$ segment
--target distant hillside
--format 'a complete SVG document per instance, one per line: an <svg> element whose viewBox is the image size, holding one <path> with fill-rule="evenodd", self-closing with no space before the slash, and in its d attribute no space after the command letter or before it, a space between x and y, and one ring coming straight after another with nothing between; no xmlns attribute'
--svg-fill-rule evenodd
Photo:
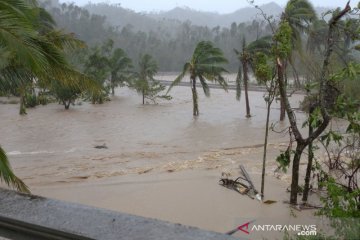
<svg viewBox="0 0 360 240"><path fill-rule="evenodd" d="M208 12L204 12L198 11L185 7L182 8L178 7L166 12L154 13L148 15L155 19L174 19L182 21L191 21L195 25L214 27L216 26L227 27L231 25L234 22L238 23L251 21L259 17L258 15L259 11L253 7L248 7L239 9L229 14L221 14ZM276 3L273 2L268 4L262 5L261 7L266 14L276 17L280 15L283 9Z"/></svg>
<svg viewBox="0 0 360 240"><path fill-rule="evenodd" d="M213 27L219 26L222 27L229 27L234 22L238 23L251 21L257 18L258 10L252 7L248 7L237 10L229 14L221 14L209 12L196 11L187 7L177 7L169 11L165 11L157 13L138 13L132 10L123 8L120 4L114 5L116 4L110 5L105 3L95 4L90 3L84 7L91 13L106 16L109 23L114 26L123 27L130 24L137 30L145 31L154 30L157 21L167 21L169 25L180 24L180 22L190 21L193 25ZM277 4L272 2L261 6L261 7L267 15L279 16L283 9Z"/></svg>
<svg viewBox="0 0 360 240"><path fill-rule="evenodd" d="M138 13L132 10L124 8L119 4L114 4L110 5L106 3L93 4L89 3L83 7L88 10L90 13L100 15L106 16L107 22L111 25L120 29L126 26L134 29L132 30L139 31L149 32L152 31L158 31L160 26L159 21L155 18L153 18L143 13ZM180 25L180 22L176 20L169 20L171 19L163 21L162 20L161 27L171 29L176 26Z"/></svg>
<svg viewBox="0 0 360 240"><path fill-rule="evenodd" d="M119 4L114 4L110 5L106 3L94 4L90 3L84 7L91 13L101 15L105 15L109 24L121 28L127 25L131 25L136 30L144 31L146 32L158 30L158 22L161 21L163 27L170 29L179 25L183 22L190 21L193 25L202 26L207 26L211 28L218 26L223 27L229 27L234 22L239 23L252 21L255 19L261 19L261 17L258 10L251 6L236 10L232 13L226 14L222 14L211 12L198 11L187 7L177 7L171 10L157 13L139 13L129 9L124 8ZM274 16L275 18L280 16L283 8L274 2L273 2L259 6L264 12L265 14ZM328 10L328 8L319 7L315 9L319 15Z"/></svg>

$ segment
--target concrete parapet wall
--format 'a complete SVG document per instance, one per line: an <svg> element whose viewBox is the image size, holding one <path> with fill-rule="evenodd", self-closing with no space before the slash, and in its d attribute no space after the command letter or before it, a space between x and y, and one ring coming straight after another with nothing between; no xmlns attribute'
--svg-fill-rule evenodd
<svg viewBox="0 0 360 240"><path fill-rule="evenodd" d="M30 195L23 194L0 188L0 234L6 232L8 238L17 234L25 236L16 239L28 239L26 235L40 236L42 231L44 239L93 239L116 240L163 240L167 239L222 240L226 240L237 239L226 235L177 224L170 223L158 220L141 217L88 206L61 201Z"/></svg>

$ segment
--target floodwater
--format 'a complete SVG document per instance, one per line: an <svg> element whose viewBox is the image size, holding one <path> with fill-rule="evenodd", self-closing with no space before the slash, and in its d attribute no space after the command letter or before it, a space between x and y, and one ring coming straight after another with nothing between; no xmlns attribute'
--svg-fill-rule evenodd
<svg viewBox="0 0 360 240"><path fill-rule="evenodd" d="M126 88L119 88L112 100L101 105L93 105L86 102L72 107L66 111L62 106L55 103L29 110L26 116L18 116L18 105L0 104L0 127L1 145L6 151L16 174L29 185L33 193L48 197L91 205L148 217L185 224L215 231L224 232L232 229L243 221L243 217L250 218L275 217L284 223L290 222L291 211L280 203L270 207L218 185L218 181L223 171L237 176L239 164L244 165L258 188L260 183L265 126L266 110L262 92L249 92L252 118L246 119L245 114L244 92L239 103L235 98L235 91L229 90L211 89L211 98L206 98L199 88L199 102L200 116L195 119L192 115L191 87L178 87L171 89L172 100L142 105L142 98L135 92ZM275 157L288 146L289 135L286 131L281 133L270 131L266 187L267 197L280 202L288 199L286 189L290 181L289 175L279 176L280 180L273 177L276 166ZM275 125L274 129L279 132L288 128L288 122L278 123L279 113L279 103L273 102L270 121ZM293 94L291 98L293 107L297 107L304 95ZM299 218L306 222L313 218L308 211ZM304 114L297 111L297 117L301 125L304 118ZM175 76L160 76L164 79L170 80ZM107 146L100 149L95 146Z"/></svg>
<svg viewBox="0 0 360 240"><path fill-rule="evenodd" d="M206 98L199 88L199 100L200 116L195 119L192 115L192 106L191 91L189 87L174 87L170 93L174 99L170 101L160 101L156 104L141 104L141 97L133 91L126 88L117 89L116 95L111 101L101 105L92 105L88 103L73 106L67 112L61 105L55 104L29 109L26 116L18 116L18 105L4 104L0 105L0 129L1 143L18 175L31 185L46 184L57 182L68 182L111 177L132 173L140 173L152 171L175 171L192 168L220 168L224 165L235 163L231 155L248 154L253 151L261 151L264 137L266 110L262 92L250 92L251 112L253 117L249 119L245 118L244 93L240 102L235 100L235 91L226 92L219 89L211 89L211 98ZM270 132L270 143L277 146L288 141L288 135ZM271 114L271 123L277 122L279 115L279 104L274 101ZM292 102L297 105L302 98L302 95L293 95ZM277 130L286 129L286 122L276 126ZM93 147L106 144L107 149L98 149Z"/></svg>

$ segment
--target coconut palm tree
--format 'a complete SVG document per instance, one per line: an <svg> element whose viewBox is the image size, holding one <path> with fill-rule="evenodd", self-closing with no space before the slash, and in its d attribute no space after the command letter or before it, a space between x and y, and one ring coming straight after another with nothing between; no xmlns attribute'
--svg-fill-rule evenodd
<svg viewBox="0 0 360 240"><path fill-rule="evenodd" d="M111 75L110 84L112 92L112 95L114 95L114 88L118 86L124 84L124 82L128 81L130 77L130 70L133 68L132 61L127 55L125 51L121 48L117 48L113 53L110 59L109 58L109 63L111 71Z"/></svg>
<svg viewBox="0 0 360 240"><path fill-rule="evenodd" d="M36 4L36 1L18 0L0 0L0 40L1 44L0 49L0 77L1 89L5 86L9 86L17 89L21 96L20 112L25 114L24 103L24 97L27 86L33 84L34 81L40 81L49 82L53 79L70 84L78 84L80 79L85 80L83 85L88 85L89 82L85 76L78 72L68 65L63 51L65 46L72 45L75 41L71 35L62 33L54 30L54 22L44 9L39 8ZM10 167L4 150L0 147L0 179L10 186L22 191L28 191L27 187L20 179L15 176Z"/></svg>
<svg viewBox="0 0 360 240"><path fill-rule="evenodd" d="M14 67L14 63L23 62L24 67L39 71L44 66L46 61L43 53L36 43L36 33L30 20L33 15L29 4L20 0L0 0L0 40L2 44L0 52L0 57L1 61L0 68L0 76L1 82L6 83L9 81L7 76L11 76L15 69ZM9 162L4 150L0 147L0 179L8 185L13 187L21 191L27 192L28 190L27 186L14 174L9 164Z"/></svg>
<svg viewBox="0 0 360 240"><path fill-rule="evenodd" d="M158 67L156 62L151 55L145 53L140 59L138 68L138 72L134 73L132 77L132 81L129 82L130 87L134 88L138 93L142 94L142 104L145 104L145 98L155 102L158 97L163 99L170 100L171 98L168 94L163 95L159 95L160 92L164 91L166 87L160 83L161 82L153 78L157 74Z"/></svg>
<svg viewBox="0 0 360 240"><path fill-rule="evenodd" d="M192 91L193 107L193 116L199 116L198 100L198 96L196 88L197 87L196 82L198 78L204 91L206 97L210 97L210 90L206 80L219 83L222 88L227 91L227 84L225 80L222 75L224 72L228 72L221 66L229 61L223 56L223 52L218 48L214 47L212 42L208 41L200 41L197 45L189 62L185 63L182 73L173 81L168 90L169 93L170 89L178 84L179 84L186 74L190 74L190 82Z"/></svg>
<svg viewBox="0 0 360 240"><path fill-rule="evenodd" d="M289 0L286 5L285 9L281 17L281 22L287 22L291 29L292 37L291 39L293 48L296 51L301 55L302 53L302 47L301 34L308 32L309 27L311 22L315 21L317 18L316 12L313 7L311 3L307 0ZM284 67L279 73L286 76L286 67L288 62L292 67L294 72L296 85L300 86L298 75L294 66L293 54L291 53L287 59L283 59ZM283 121L285 118L285 107L283 102L281 99L280 117L280 121ZM287 84L287 81L284 82Z"/></svg>
<svg viewBox="0 0 360 240"><path fill-rule="evenodd" d="M248 95L248 83L249 79L248 75L249 71L252 67L253 60L257 52L262 52L268 54L271 48L271 36L266 36L254 41L247 45L244 37L243 39L242 46L242 50L241 52L236 49L234 49L235 54L237 55L240 62L238 73L236 79L236 99L240 101L241 93L241 88L242 80L244 83L244 87L246 107L246 116L247 118L251 117L249 100Z"/></svg>
<svg viewBox="0 0 360 240"><path fill-rule="evenodd" d="M22 192L29 192L29 190L26 184L14 174L12 170L7 157L4 150L3 150L0 145L0 177L1 181L3 181L8 185L13 187Z"/></svg>
<svg viewBox="0 0 360 240"><path fill-rule="evenodd" d="M302 50L301 34L308 32L309 27L311 22L315 21L317 18L316 12L311 3L307 0L289 0L286 5L284 12L282 13L281 20L283 21L287 21L292 31L292 44L294 48L299 51Z"/></svg>
<svg viewBox="0 0 360 240"><path fill-rule="evenodd" d="M240 52L235 49L234 50L239 59L240 63L241 63L236 80L236 87L237 85L236 92L236 96L237 100L240 100L241 92L241 80L243 80L244 84L245 97L246 109L246 117L249 118L251 117L250 111L250 107L248 95L248 85L249 79L248 75L249 69L248 71L250 60L250 54L247 50L246 47L246 40L244 36L242 44L242 52Z"/></svg>

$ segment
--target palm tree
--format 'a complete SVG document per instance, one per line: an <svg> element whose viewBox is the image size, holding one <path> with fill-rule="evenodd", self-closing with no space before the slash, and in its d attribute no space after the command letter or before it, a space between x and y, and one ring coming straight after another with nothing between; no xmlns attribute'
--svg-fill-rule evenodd
<svg viewBox="0 0 360 240"><path fill-rule="evenodd" d="M301 38L301 34L308 32L309 27L311 22L315 21L317 18L316 12L313 7L311 3L307 0L289 0L281 17L281 21L288 21L289 25L292 30L292 44L295 50L301 51L302 49Z"/></svg>
<svg viewBox="0 0 360 240"><path fill-rule="evenodd" d="M308 32L309 27L311 22L315 21L317 18L316 12L313 7L311 3L307 0L289 0L281 17L281 22L287 22L291 28L292 36L291 40L293 48L301 55L302 53L302 48L301 35L306 32ZM285 75L285 85L287 85L286 72L286 67L288 62L292 67L294 72L296 85L300 85L300 84L296 70L294 67L293 54L290 54L287 59L283 59L283 63L284 67L279 73ZM280 121L283 121L285 118L285 108L283 100L281 100Z"/></svg>
<svg viewBox="0 0 360 240"><path fill-rule="evenodd" d="M198 117L199 113L198 102L198 97L196 87L196 82L198 78L204 91L206 97L210 97L210 90L206 80L219 83L222 88L227 91L227 84L225 80L222 75L224 72L228 72L222 67L222 64L227 63L227 59L223 56L223 52L218 48L214 47L212 42L208 41L200 41L197 45L190 61L185 63L182 73L177 77L169 87L168 92L172 89L171 88L179 84L186 74L190 74L190 82L192 91L193 107L193 115Z"/></svg>
<svg viewBox="0 0 360 240"><path fill-rule="evenodd" d="M234 50L238 57L241 64L239 68L238 74L236 80L236 84L237 88L236 95L237 100L240 100L241 92L241 81L243 78L245 95L246 109L246 117L249 118L251 117L250 111L250 107L248 95L248 83L249 79L248 74L248 70L250 59L250 55L246 48L246 40L244 36L242 44L242 51L241 53L235 49Z"/></svg>
<svg viewBox="0 0 360 240"><path fill-rule="evenodd" d="M244 83L244 87L246 106L246 116L247 118L251 117L249 100L248 95L248 86L249 76L248 78L249 67L252 68L253 60L257 52L269 53L271 46L271 36L266 36L254 41L247 45L244 37L243 39L242 46L242 50L241 52L235 49L234 50L235 54L237 55L240 62L238 73L236 79L236 99L240 101L241 93L241 86L242 80Z"/></svg>
<svg viewBox="0 0 360 240"><path fill-rule="evenodd" d="M7 157L4 150L3 150L0 145L0 179L6 183L7 185L12 186L18 190L22 192L29 192L29 190L25 183L14 174L11 168Z"/></svg>
<svg viewBox="0 0 360 240"><path fill-rule="evenodd" d="M132 61L127 55L125 51L123 49L119 48L113 52L113 53L110 59L109 58L109 63L111 71L111 76L110 82L112 93L113 96L114 94L114 88L118 86L124 84L124 82L128 81L130 76L130 70L133 68Z"/></svg>
<svg viewBox="0 0 360 240"><path fill-rule="evenodd" d="M38 8L35 1L15 0L0 0L0 40L1 44L0 51L0 79L1 87L9 86L14 90L20 91L21 99L20 113L25 113L24 105L25 89L35 81L51 82L52 79L70 84L79 83L73 80L85 80L84 85L89 85L85 76L78 72L68 65L63 52L65 45L70 45L74 43L72 36L53 30L54 23L45 10ZM15 176L10 167L4 150L0 147L0 179L4 180L6 184L15 188L21 191L28 191L27 187L20 179Z"/></svg>
<svg viewBox="0 0 360 240"><path fill-rule="evenodd" d="M0 0L0 40L2 43L0 54L1 63L0 66L0 82L8 83L7 76L11 76L14 71L13 63L22 62L25 67L30 68L36 71L40 70L42 66L44 66L46 61L43 52L38 47L36 43L36 33L29 18L33 16L30 5L21 0ZM9 162L4 150L0 147L0 179L6 183L6 184L24 192L28 192L28 188L13 172L9 164ZM13 83L9 83L10 86Z"/></svg>
<svg viewBox="0 0 360 240"><path fill-rule="evenodd" d="M135 89L138 93L142 94L142 104L145 104L145 99L148 99L154 102L158 98L162 98L168 100L172 99L168 94L162 95L157 95L161 92L165 90L165 86L158 81L153 78L157 74L158 67L156 62L151 55L145 53L140 59L139 63L138 72L134 73L132 77L132 81L129 82L131 87Z"/></svg>

